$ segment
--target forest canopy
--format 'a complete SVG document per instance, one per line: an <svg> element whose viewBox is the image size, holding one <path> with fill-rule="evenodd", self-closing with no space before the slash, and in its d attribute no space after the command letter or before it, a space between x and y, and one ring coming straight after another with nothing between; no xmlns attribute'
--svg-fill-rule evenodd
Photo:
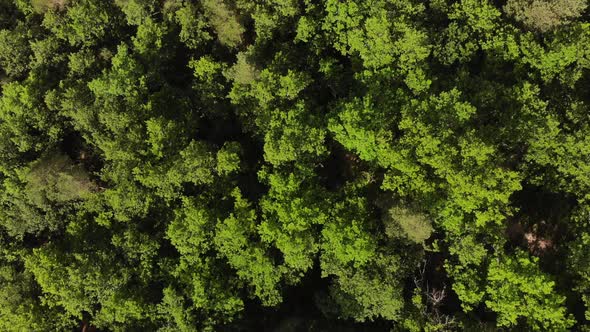
<svg viewBox="0 0 590 332"><path fill-rule="evenodd" d="M0 0L0 331L498 331L590 331L590 10L588 0L20 0Z"/></svg>

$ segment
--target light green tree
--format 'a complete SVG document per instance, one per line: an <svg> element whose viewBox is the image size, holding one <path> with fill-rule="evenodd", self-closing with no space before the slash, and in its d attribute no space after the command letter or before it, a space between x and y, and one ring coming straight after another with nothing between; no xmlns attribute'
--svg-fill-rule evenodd
<svg viewBox="0 0 590 332"><path fill-rule="evenodd" d="M522 251L517 251L514 257L506 256L491 260L488 272L486 291L489 297L485 302L487 307L498 313L498 326L513 327L517 326L520 320L524 320L529 328L536 330L565 330L571 327L573 323L572 317L568 314L564 305L565 297L555 293L555 284L548 276L541 272L538 266L538 259L530 257Z"/></svg>

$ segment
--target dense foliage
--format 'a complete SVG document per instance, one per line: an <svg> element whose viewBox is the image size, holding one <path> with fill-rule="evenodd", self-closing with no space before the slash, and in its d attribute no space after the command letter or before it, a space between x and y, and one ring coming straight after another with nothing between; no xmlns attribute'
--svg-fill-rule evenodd
<svg viewBox="0 0 590 332"><path fill-rule="evenodd" d="M201 0L0 0L0 331L98 330L103 331L282 331L372 330L376 331L523 330L590 330L590 12L587 0Z"/></svg>

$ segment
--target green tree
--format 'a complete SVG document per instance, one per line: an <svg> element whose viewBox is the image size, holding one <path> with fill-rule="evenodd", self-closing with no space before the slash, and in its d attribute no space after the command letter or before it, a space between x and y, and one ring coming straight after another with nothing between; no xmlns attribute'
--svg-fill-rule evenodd
<svg viewBox="0 0 590 332"><path fill-rule="evenodd" d="M47 11L44 16L43 25L59 38L65 40L72 46L94 46L104 38L108 36L116 35L117 31L120 26L120 18L116 10L113 2L107 2L92 0L75 0L70 3L66 11ZM49 6L61 6L62 1L45 2L52 5Z"/></svg>
<svg viewBox="0 0 590 332"><path fill-rule="evenodd" d="M319 235L315 226L324 224L328 218L327 199L327 194L320 190L313 180L305 178L305 172L301 171L291 173L279 172L270 174L263 171L258 175L271 186L268 194L260 200L260 204L262 211L262 221L258 227L259 233L263 242L273 245L282 252L285 266L295 280L303 276L305 272L312 268L315 257L320 249L319 242Z"/></svg>
<svg viewBox="0 0 590 332"><path fill-rule="evenodd" d="M4 29L0 30L0 69L10 77L15 78L22 78L26 72L30 69L29 58L31 55L31 47L29 44L31 37L31 31L21 22L12 30Z"/></svg>
<svg viewBox="0 0 590 332"><path fill-rule="evenodd" d="M547 276L540 271L537 264L538 260L530 257L525 253L518 251L514 257L502 257L491 261L488 273L486 291L489 297L485 302L490 309L498 313L498 326L514 327L519 323L519 319L525 320L528 326L534 330L564 330L572 326L573 320L571 316L566 313L566 309L563 305L565 297L555 293L554 288L555 283Z"/></svg>
<svg viewBox="0 0 590 332"><path fill-rule="evenodd" d="M173 317L176 323L180 325L194 315L199 313L206 318L197 323L205 327L224 322L231 321L234 315L243 310L243 301L236 293L237 284L235 278L228 276L222 265L216 264L216 258L208 255L208 251L214 248L215 225L216 219L214 211L207 210L199 200L185 199L181 208L176 211L174 220L169 224L166 234L180 255L179 262L171 272L177 282L182 293L175 295L169 289L163 303L165 310L178 310L171 306L170 301L175 298L174 302L185 301L192 309L187 311L186 318L182 318L177 314ZM230 246L226 252L231 255Z"/></svg>
<svg viewBox="0 0 590 332"><path fill-rule="evenodd" d="M180 25L181 29L179 36L181 41L188 47L192 49L195 49L203 45L213 38L206 28L210 26L208 23L197 10L196 6L190 2L186 2L183 7L182 7L176 11L175 16L176 22Z"/></svg>
<svg viewBox="0 0 590 332"><path fill-rule="evenodd" d="M0 287L1 291L0 300L0 314L1 318L0 325L3 331L41 330L61 328L65 329L74 327L74 321L66 315L62 315L59 311L40 303L36 298L39 293L38 287L29 271L20 272L11 265L3 265L0 269Z"/></svg>
<svg viewBox="0 0 590 332"><path fill-rule="evenodd" d="M217 224L214 242L217 249L222 256L227 258L230 265L237 271L237 275L254 288L254 294L267 306L273 306L281 303L281 295L278 288L281 277L281 271L273 262L266 253L267 249L261 242L257 243L250 240L257 235L257 216L255 211L251 208L250 203L242 197L240 192L237 188L231 193L235 200L233 213L223 221Z"/></svg>

